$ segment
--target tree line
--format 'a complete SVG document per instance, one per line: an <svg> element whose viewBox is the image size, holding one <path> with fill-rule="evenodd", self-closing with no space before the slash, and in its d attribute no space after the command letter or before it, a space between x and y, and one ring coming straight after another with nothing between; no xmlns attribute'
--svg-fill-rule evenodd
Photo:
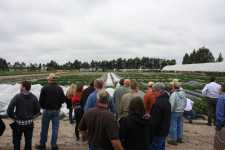
<svg viewBox="0 0 225 150"><path fill-rule="evenodd" d="M128 58L130 59L121 58L110 60L97 61L93 60L89 63L90 62L83 62L79 60L75 59L73 62L69 61L64 64L61 65L52 59L50 62L44 64L40 64L34 63L27 64L23 62L16 62L12 64L8 62L4 59L0 57L0 70L4 71L7 70L11 69L18 70L24 69L33 71L34 70L39 70L43 69L50 70L54 70L58 69L67 70L82 69L80 68L87 69L102 69L103 71L109 69L141 69L139 68L146 69L160 69L167 65L175 65L177 60L173 59L164 59L156 58L144 57L140 58L136 57L137 58Z"/></svg>
<svg viewBox="0 0 225 150"><path fill-rule="evenodd" d="M197 50L194 49L190 54L186 53L183 58L182 64L187 64L202 63L217 62L221 62L223 61L223 57L221 52L216 60L212 53L209 49L205 47L202 47Z"/></svg>

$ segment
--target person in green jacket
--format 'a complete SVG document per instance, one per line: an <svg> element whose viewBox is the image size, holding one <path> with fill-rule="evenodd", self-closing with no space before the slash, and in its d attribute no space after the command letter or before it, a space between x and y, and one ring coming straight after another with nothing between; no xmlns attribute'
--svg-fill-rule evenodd
<svg viewBox="0 0 225 150"><path fill-rule="evenodd" d="M176 81L177 82L173 82L173 88L174 90L170 97L169 102L170 100L171 108L171 119L170 128L168 144L175 145L177 145L177 143L182 143L183 129L183 115L186 104L187 99L185 93L181 87L181 83Z"/></svg>

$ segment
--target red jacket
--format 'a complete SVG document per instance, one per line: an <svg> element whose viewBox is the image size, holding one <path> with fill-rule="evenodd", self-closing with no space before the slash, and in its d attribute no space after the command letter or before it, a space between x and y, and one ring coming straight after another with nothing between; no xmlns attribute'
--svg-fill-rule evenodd
<svg viewBox="0 0 225 150"><path fill-rule="evenodd" d="M145 95L144 98L144 103L146 111L146 113L150 113L153 105L154 104L156 100L156 96L152 90L150 89L151 90L147 90Z"/></svg>
<svg viewBox="0 0 225 150"><path fill-rule="evenodd" d="M79 103L80 103L81 96L79 95L74 95L73 97L72 95L71 101L72 99L72 104L75 105Z"/></svg>

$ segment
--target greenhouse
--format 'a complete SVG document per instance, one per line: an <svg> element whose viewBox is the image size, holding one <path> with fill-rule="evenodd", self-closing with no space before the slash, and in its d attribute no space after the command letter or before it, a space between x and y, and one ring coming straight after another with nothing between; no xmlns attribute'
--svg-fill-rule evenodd
<svg viewBox="0 0 225 150"><path fill-rule="evenodd" d="M208 63L192 64L188 64L182 65L183 64L176 65L166 66L161 70L163 71L167 71L188 72L225 72L225 62L220 62L222 63Z"/></svg>

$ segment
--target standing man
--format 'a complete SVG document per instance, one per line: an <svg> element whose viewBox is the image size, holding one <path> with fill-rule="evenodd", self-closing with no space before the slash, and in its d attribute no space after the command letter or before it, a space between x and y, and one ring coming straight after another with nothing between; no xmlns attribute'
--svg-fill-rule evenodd
<svg viewBox="0 0 225 150"><path fill-rule="evenodd" d="M37 97L30 92L31 87L31 83L27 81L23 81L21 85L20 92L20 93L14 96L9 105L7 111L8 116L14 120L16 121L10 125L12 129L13 133L13 138L14 150L20 150L20 144L22 136L24 133L25 141L25 150L31 150L32 148L33 126L34 127L33 123L33 119L35 119L40 113L40 106Z"/></svg>
<svg viewBox="0 0 225 150"><path fill-rule="evenodd" d="M36 149L44 150L46 149L46 145L49 125L50 121L52 122L52 135L51 144L52 150L58 150L57 142L59 125L60 120L59 117L60 110L62 103L66 102L66 98L64 94L63 90L56 82L56 78L55 74L51 73L47 79L48 79L48 85L44 86L41 90L40 97L39 101L42 109L43 109L42 124L42 126L40 136L40 145L36 145Z"/></svg>
<svg viewBox="0 0 225 150"><path fill-rule="evenodd" d="M221 85L215 82L216 80L215 76L210 78L210 83L206 84L202 91L202 95L207 98L206 99L208 104L208 121L207 125L211 126L212 124L212 117L215 125L216 117L216 113L215 115L216 110L216 106L217 100L218 99L221 86Z"/></svg>
<svg viewBox="0 0 225 150"><path fill-rule="evenodd" d="M127 117L128 115L129 105L131 101L134 97L140 97L143 101L144 93L142 92L138 89L138 85L136 81L137 80L130 80L130 86L131 90L130 92L123 95L121 99L120 106L119 104L118 118L119 120L123 118L123 117Z"/></svg>
<svg viewBox="0 0 225 150"><path fill-rule="evenodd" d="M152 122L152 126L153 138L151 146L152 150L165 150L165 140L168 135L170 126L171 110L171 106L169 100L169 96L165 91L165 85L162 83L157 83L153 86L153 90L157 98L156 97L156 101L152 108L151 112Z"/></svg>
<svg viewBox="0 0 225 150"><path fill-rule="evenodd" d="M183 91L181 87L181 83L179 82L174 82L173 85L174 91L171 95L169 100L171 105L171 118L170 129L170 133L169 135L170 139L168 140L168 144L175 145L179 144L177 143L182 143L183 131L183 116L184 110L186 106L187 100L185 92Z"/></svg>
<svg viewBox="0 0 225 150"><path fill-rule="evenodd" d="M97 94L97 102L95 107L88 110L84 115L80 123L80 127L79 128L83 138L83 140L88 140L89 148L89 150L123 150L122 144L121 143L119 139L119 133L118 126L116 120L111 112L108 111L109 96L107 92L104 90L99 90Z"/></svg>
<svg viewBox="0 0 225 150"><path fill-rule="evenodd" d="M120 83L121 85L118 89L115 90L113 97L115 105L115 107L117 115L118 115L119 109L119 108L121 101L123 95L130 92L130 87L129 89L130 85L130 80L128 79L121 79ZM121 83L122 81L124 83L122 84Z"/></svg>

